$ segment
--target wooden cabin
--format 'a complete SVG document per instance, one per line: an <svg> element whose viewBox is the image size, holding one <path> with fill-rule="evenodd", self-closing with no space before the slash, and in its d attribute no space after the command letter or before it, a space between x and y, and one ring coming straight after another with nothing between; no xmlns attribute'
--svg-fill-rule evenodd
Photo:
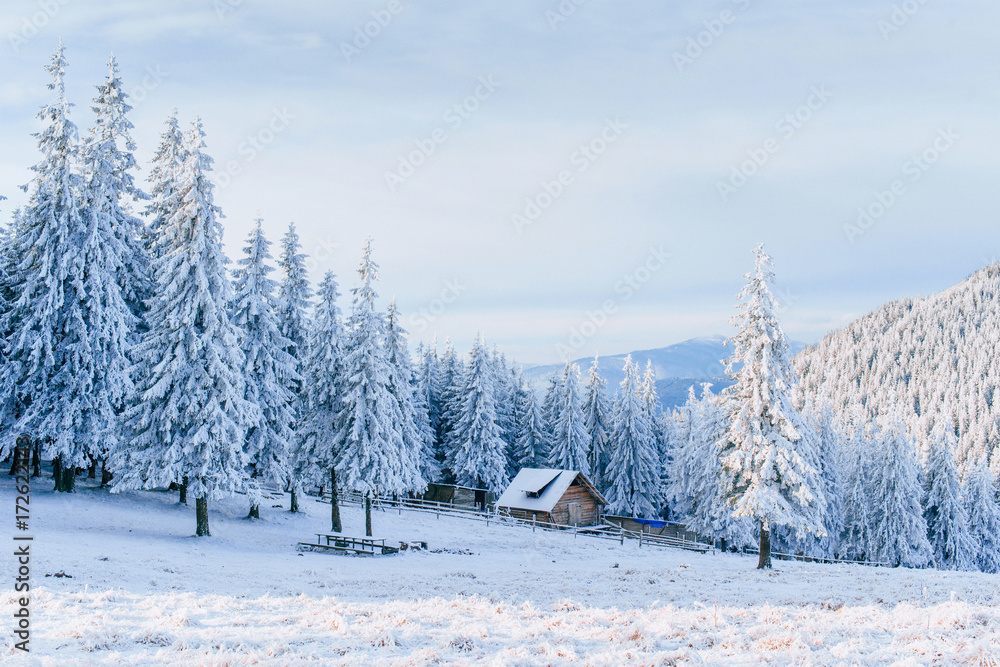
<svg viewBox="0 0 1000 667"><path fill-rule="evenodd" d="M571 471L551 469L525 469L521 470L496 502L497 509L519 519L574 526L591 526L599 523L602 508L608 503L583 474L578 471Z"/></svg>

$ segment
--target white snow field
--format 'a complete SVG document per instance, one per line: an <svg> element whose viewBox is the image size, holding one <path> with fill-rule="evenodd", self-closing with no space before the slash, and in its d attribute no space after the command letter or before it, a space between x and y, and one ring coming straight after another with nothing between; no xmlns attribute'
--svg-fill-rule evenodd
<svg viewBox="0 0 1000 667"><path fill-rule="evenodd" d="M394 556L363 557L297 552L295 543L329 527L329 506L305 498L301 515L270 507L288 498L263 503L260 521L248 521L242 498L211 507L212 538L194 538L194 509L177 505L175 492L141 492L112 496L83 479L73 495L53 494L48 478L34 481L31 498L32 572L32 634L30 655L14 650L10 624L15 602L12 548L4 548L4 591L0 600L4 641L0 662L39 665L301 665L556 665L793 664L797 665L920 664L996 665L1000 656L1000 578L996 575L777 562L773 572L757 572L755 558L646 548L613 542L412 512L375 512L375 536L395 540L426 540L436 553L407 552ZM343 508L346 535L363 535L363 513L354 505ZM1 506L15 510L12 477L0 478Z"/></svg>

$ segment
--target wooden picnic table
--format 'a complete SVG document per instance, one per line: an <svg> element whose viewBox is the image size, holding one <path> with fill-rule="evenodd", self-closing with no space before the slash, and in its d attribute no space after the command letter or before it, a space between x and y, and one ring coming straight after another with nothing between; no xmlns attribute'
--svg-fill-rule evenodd
<svg viewBox="0 0 1000 667"><path fill-rule="evenodd" d="M385 538L353 537L337 534L315 533L317 539L315 543L299 542L300 546L311 547L367 555L399 553L399 548L385 545Z"/></svg>

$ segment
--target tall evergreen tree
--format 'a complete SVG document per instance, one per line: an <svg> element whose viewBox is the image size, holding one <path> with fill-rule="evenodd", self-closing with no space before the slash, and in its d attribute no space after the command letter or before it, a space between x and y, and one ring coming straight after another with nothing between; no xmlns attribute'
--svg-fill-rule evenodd
<svg viewBox="0 0 1000 667"><path fill-rule="evenodd" d="M385 346L386 318L375 310L374 301L377 296L372 285L378 278L378 267L372 259L372 243L368 238L359 269L360 286L353 289L353 303L348 328L340 411L337 417L338 472L342 475L345 485L365 495L366 509L366 534L371 535L370 499L377 494L396 495L423 490L427 485L421 476L419 456L407 442L405 418L393 393L393 369Z"/></svg>
<svg viewBox="0 0 1000 667"><path fill-rule="evenodd" d="M484 341L479 337L473 347L460 394L463 398L460 413L454 427L454 449L451 453L450 468L454 471L458 484L483 488L499 496L508 484L506 450L506 444L497 421L495 377Z"/></svg>
<svg viewBox="0 0 1000 667"><path fill-rule="evenodd" d="M552 449L549 454L549 463L552 468L566 470L575 470L583 473L589 478L591 472L588 461L588 455L591 445L591 437L586 427L580 392L579 368L574 364L567 362L563 375L561 395L555 405L556 420L553 429Z"/></svg>
<svg viewBox="0 0 1000 667"><path fill-rule="evenodd" d="M958 442L949 420L941 419L934 425L931 440L931 445L924 482L923 506L930 544L934 554L935 566L940 569L970 570L974 568L976 546L970 536L965 503L962 498L962 490L957 469L954 460L954 451Z"/></svg>
<svg viewBox="0 0 1000 667"><path fill-rule="evenodd" d="M138 167L133 154L135 147L131 134L133 126L126 116L132 108L127 102L128 95L124 92L116 60L113 55L108 62L109 73L103 84L97 87L98 95L94 100L95 124L81 151L87 204L90 214L106 219L100 224L112 230L121 255L121 264L115 268L118 282L124 298L136 318L141 318L147 300L152 292L152 279L150 275L150 256L146 246L148 232L143 221L132 213L131 202L150 198L135 185L132 173Z"/></svg>
<svg viewBox="0 0 1000 667"><path fill-rule="evenodd" d="M421 343L418 349L418 361L416 387L420 400L427 405L428 420L433 436L433 451L438 470L437 480L442 474L441 467L445 460L445 454L441 425L443 405L443 392L440 363L437 354L436 344L426 347Z"/></svg>
<svg viewBox="0 0 1000 667"><path fill-rule="evenodd" d="M599 372L598 360L596 356L590 368L586 389L584 406L585 424L587 430L591 437L591 447L589 451L588 458L593 483L600 489L604 489L606 485L605 477L610 453L610 407L606 391L606 382Z"/></svg>
<svg viewBox="0 0 1000 667"><path fill-rule="evenodd" d="M816 440L788 396L796 381L791 365L788 344L774 313L775 305L769 286L773 280L770 259L759 244L755 249L755 270L744 276L747 283L740 293L739 314L732 320L739 330L731 341L735 348L726 371L736 384L726 390L727 404L731 407L730 424L721 456L728 485L728 495L736 516L747 516L757 519L760 533L758 569L771 568L769 530L773 524L787 526L799 534L810 532L822 534L825 503L817 470L810 465Z"/></svg>
<svg viewBox="0 0 1000 667"><path fill-rule="evenodd" d="M968 515L970 535L977 546L975 556L975 564L982 572L995 573L1000 572L1000 506L996 494L996 485L983 455L978 461L970 464L964 479L964 496Z"/></svg>
<svg viewBox="0 0 1000 667"><path fill-rule="evenodd" d="M331 528L335 533L342 530L339 505L336 463L338 452L336 434L338 427L337 416L341 409L340 395L344 380L344 358L345 336L338 304L339 293L335 275L327 271L317 290L318 301L309 335L308 352L302 363L303 389L297 437L300 443L292 457L294 474L297 480L309 479L318 485L329 486L331 493Z"/></svg>
<svg viewBox="0 0 1000 667"><path fill-rule="evenodd" d="M180 173L186 160L183 134L179 127L175 107L165 122L166 129L161 136L161 142L154 156L147 181L150 185L150 199L144 211L148 221L146 248L151 258L157 258L172 249L160 245L166 241L163 230L178 212L180 204L180 194L177 189L181 181Z"/></svg>
<svg viewBox="0 0 1000 667"><path fill-rule="evenodd" d="M301 366L308 353L307 342L309 327L307 311L311 305L310 299L312 295L305 266L305 255L300 252L301 244L293 222L283 238L278 262L282 275L276 305L280 333L290 344L285 350L295 361L294 369L301 374ZM289 388L294 396L295 421L293 428L296 434L293 446L297 449L304 445L304 440L299 427L305 408L300 380L290 380ZM289 482L290 512L298 512L298 498L301 488L301 480L293 475ZM293 456L298 460L301 454L297 453Z"/></svg>
<svg viewBox="0 0 1000 667"><path fill-rule="evenodd" d="M228 306L233 296L225 265L228 261L223 252L218 208L214 203L210 178L211 158L203 152L204 135L200 118L186 137L186 159L178 187L182 208L162 232L173 251L157 259L152 267L159 283L149 306L149 330L136 348L137 401L128 411L133 448L125 451L114 490L158 487L187 481L187 490L196 497L198 536L210 535L208 501L238 492L254 493L254 483L250 476L250 460L243 447L247 429L260 422L259 408L245 399L245 358L239 346L241 332L230 320Z"/></svg>
<svg viewBox="0 0 1000 667"><path fill-rule="evenodd" d="M434 456L434 434L431 429L428 405L415 387L414 368L407 348L406 331L400 326L395 299L389 304L385 346L390 366L390 389L399 406L405 446L417 460L422 479L428 482L437 479L441 473Z"/></svg>
<svg viewBox="0 0 1000 667"><path fill-rule="evenodd" d="M233 324L241 330L240 346L245 356L245 399L259 408L259 418L247 432L245 451L250 460L251 476L261 482L275 484L280 488L288 482L289 449L292 438L292 395L288 384L298 378L292 357L286 352L289 342L280 335L272 302L276 283L268 276L274 269L266 263L271 259L269 242L263 234L262 220L257 219L244 250L246 256L239 261L240 268L235 272L235 298ZM259 518L259 497L251 497L250 517Z"/></svg>
<svg viewBox="0 0 1000 667"><path fill-rule="evenodd" d="M609 503L608 511L615 514L636 517L652 517L656 515L656 502L659 495L659 460L655 435L642 402L638 368L629 355L626 360L624 368L625 376L613 403L611 446L611 455L607 470L607 499Z"/></svg>
<svg viewBox="0 0 1000 667"><path fill-rule="evenodd" d="M870 484L873 509L871 539L869 545L869 559L879 562L886 562L893 566L922 567L931 564L933 553L927 537L927 527L920 504L921 490L919 479L920 472L913 442L907 435L899 416L889 419L873 433L877 465L873 466Z"/></svg>
<svg viewBox="0 0 1000 667"><path fill-rule="evenodd" d="M841 556L857 560L865 560L872 549L875 512L870 486L874 473L874 443L866 435L859 418L853 425L842 456L844 475L844 523L839 551Z"/></svg>
<svg viewBox="0 0 1000 667"><path fill-rule="evenodd" d="M1 330L6 332L1 399L7 416L2 453L9 452L17 435L30 434L45 443L45 453L55 460L56 491L73 491L76 467L86 465L91 458L101 458L120 441L119 411L130 388L127 357L129 340L135 321L123 298L119 277L126 254L110 218L94 202L92 206L76 167L78 155L76 127L69 118L70 105L65 96L64 77L66 62L61 43L47 67L57 97L38 114L46 126L37 136L42 160L34 167L29 202L18 217L8 249L14 279L8 284L10 301Z"/></svg>
<svg viewBox="0 0 1000 667"><path fill-rule="evenodd" d="M650 359L647 363L641 387L641 393L644 409L652 428L657 447L657 452L660 482L658 492L657 505L663 507L663 515L668 514L665 506L671 454L670 446L670 424L664 417L655 385L655 372Z"/></svg>
<svg viewBox="0 0 1000 667"><path fill-rule="evenodd" d="M455 483L456 475L450 465L459 444L456 440L455 427L461 415L464 399L463 390L465 379L465 369L463 363L456 353L450 340L446 339L439 367L440 384L441 388L439 412L440 417L438 434L439 450L443 453L442 466L442 478L447 483Z"/></svg>
<svg viewBox="0 0 1000 667"><path fill-rule="evenodd" d="M518 470L525 468L542 468L548 459L549 444L545 435L546 428L543 423L537 399L531 389L525 383L519 375L518 388L515 399L515 407L517 418L517 436L514 452L514 457L517 462Z"/></svg>

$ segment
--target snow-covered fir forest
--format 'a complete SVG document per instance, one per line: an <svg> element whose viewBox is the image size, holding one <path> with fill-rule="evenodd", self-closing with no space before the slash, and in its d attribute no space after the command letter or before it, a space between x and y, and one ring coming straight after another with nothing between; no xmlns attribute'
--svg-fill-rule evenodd
<svg viewBox="0 0 1000 667"><path fill-rule="evenodd" d="M997 343L998 268L983 269L962 285L930 299L889 304L792 358L776 312L771 259L758 245L737 303L728 373L734 384L715 394L709 387L678 409L663 413L656 395L654 370L626 360L622 384L610 388L597 371L567 363L539 396L529 388L518 365L481 337L465 355L448 343L410 346L394 301L385 306L374 239L361 248L357 273L311 284L294 224L280 239L268 239L258 219L235 262L226 257L202 124L168 117L145 181L138 182L129 104L113 57L81 131L65 93L66 60L61 45L47 66L53 100L42 109L29 203L15 212L2 237L2 456L21 446L33 452L34 475L47 476L40 463L51 459L55 490L72 493L78 475L96 475L114 492L170 487L194 503L197 535L210 535L211 503L242 493L251 516L274 510L260 504L267 488L286 492L293 512L304 495L340 487L371 497L419 494L431 483L451 483L501 493L522 467L581 470L608 499L608 514L674 520L729 550L745 547L895 566L1000 572L1000 521L996 477L1000 471ZM334 502L333 530L341 529Z"/></svg>

